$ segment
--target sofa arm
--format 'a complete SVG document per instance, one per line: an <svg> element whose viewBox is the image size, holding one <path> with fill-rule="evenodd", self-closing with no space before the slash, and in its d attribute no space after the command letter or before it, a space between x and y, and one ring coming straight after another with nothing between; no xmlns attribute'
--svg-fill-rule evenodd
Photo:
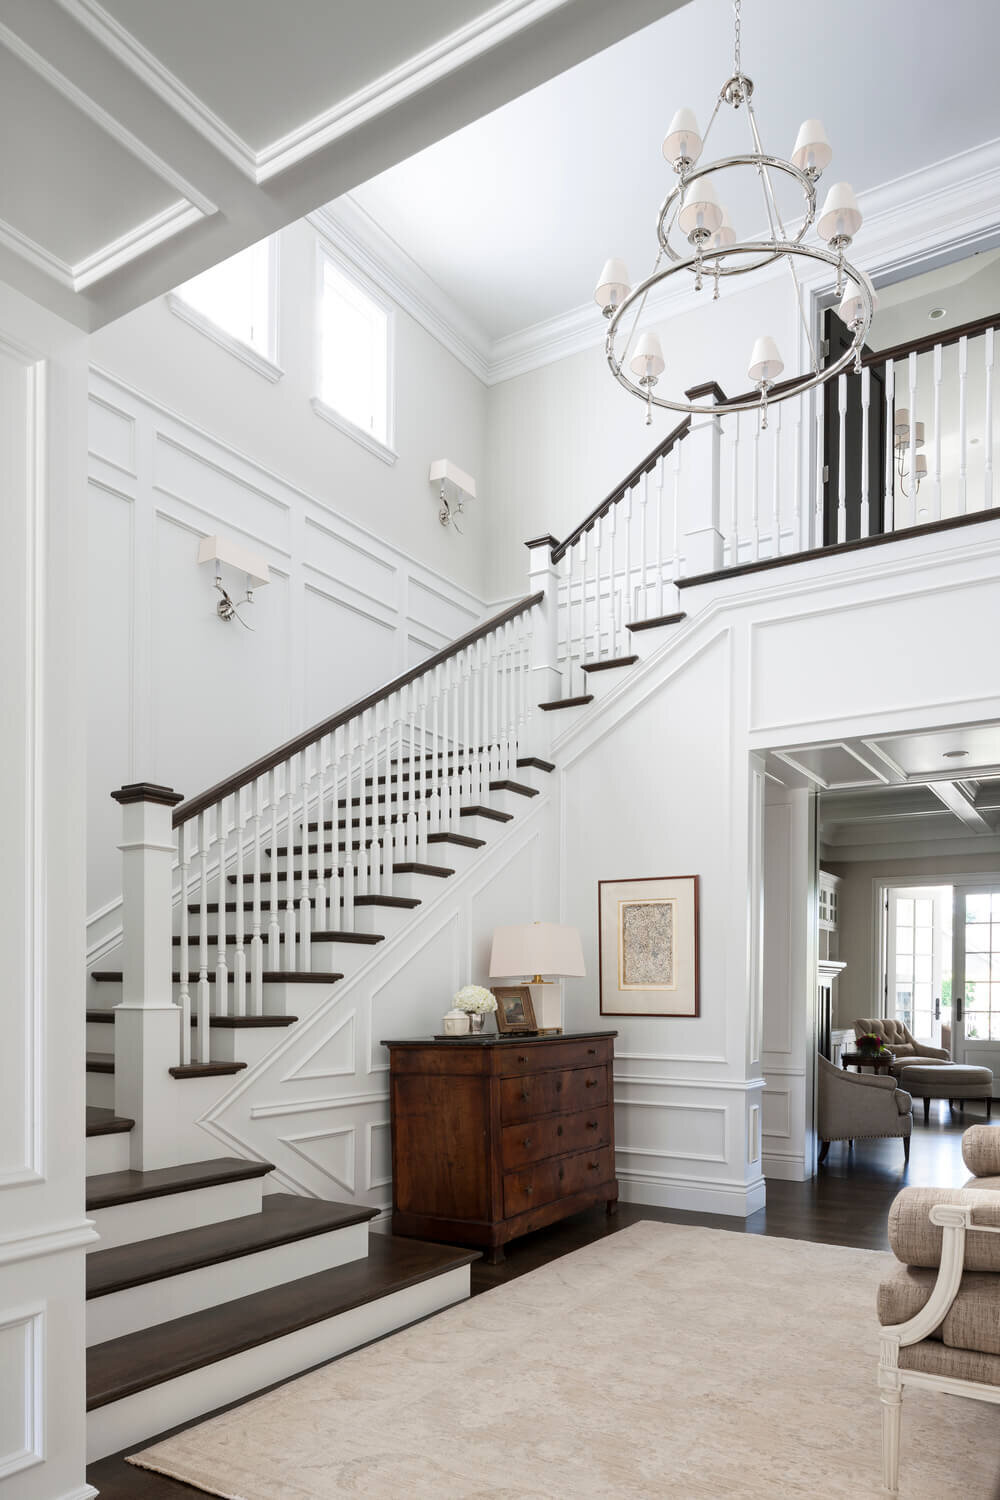
<svg viewBox="0 0 1000 1500"><path fill-rule="evenodd" d="M912 1098L910 1094L903 1089L897 1088L894 1097L897 1109L899 1115L904 1116L910 1114L912 1110Z"/></svg>
<svg viewBox="0 0 1000 1500"><path fill-rule="evenodd" d="M888 1226L890 1247L899 1261L910 1266L936 1268L941 1264L943 1231L941 1225L932 1222L931 1211L940 1206L952 1206L969 1211L969 1224L987 1230L1000 1230L1000 1194L988 1190L931 1188L906 1188L899 1193L890 1208ZM966 1236L964 1269L968 1271L1000 1272L1000 1233L972 1234Z"/></svg>
<svg viewBox="0 0 1000 1500"><path fill-rule="evenodd" d="M1000 1177L1000 1130L986 1125L970 1126L962 1135L962 1155L968 1169L976 1178Z"/></svg>
<svg viewBox="0 0 1000 1500"><path fill-rule="evenodd" d="M950 1054L947 1049L932 1046L932 1045L920 1042L915 1042L915 1056L923 1057L943 1061L951 1061Z"/></svg>

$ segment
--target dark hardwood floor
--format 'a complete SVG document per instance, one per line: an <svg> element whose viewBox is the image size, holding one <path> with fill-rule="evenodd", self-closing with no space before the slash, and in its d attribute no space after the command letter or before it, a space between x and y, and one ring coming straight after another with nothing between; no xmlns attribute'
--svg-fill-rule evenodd
<svg viewBox="0 0 1000 1500"><path fill-rule="evenodd" d="M606 1216L603 1205L509 1244L505 1262L494 1267L478 1260L471 1268L472 1295L487 1291L642 1219L712 1227L735 1233L761 1234L872 1249L888 1249L886 1223L889 1206L901 1186L961 1186L969 1176L961 1157L961 1136L965 1126L984 1121L983 1111L973 1104L952 1120L945 1103L934 1103L928 1127L915 1120L910 1165L905 1168L901 1140L859 1141L851 1150L846 1143L835 1143L816 1177L804 1183L768 1180L766 1207L747 1219L621 1203L615 1216ZM87 1477L105 1500L189 1500L205 1492L129 1466L121 1453L89 1466Z"/></svg>

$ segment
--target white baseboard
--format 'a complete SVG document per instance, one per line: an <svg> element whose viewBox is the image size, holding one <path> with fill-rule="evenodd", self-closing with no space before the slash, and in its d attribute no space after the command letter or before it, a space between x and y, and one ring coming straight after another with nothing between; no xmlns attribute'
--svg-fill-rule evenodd
<svg viewBox="0 0 1000 1500"><path fill-rule="evenodd" d="M55 1500L96 1500L99 1495L99 1491L91 1485L85 1483L81 1486L70 1491L59 1497Z"/></svg>
<svg viewBox="0 0 1000 1500"><path fill-rule="evenodd" d="M620 1169L617 1174L620 1198L625 1202L703 1213L719 1214L745 1218L765 1206L765 1186L763 1178L751 1183L694 1181L650 1174L637 1177Z"/></svg>
<svg viewBox="0 0 1000 1500"><path fill-rule="evenodd" d="M806 1167L805 1156L801 1153L773 1153L765 1150L762 1156L763 1173L765 1178L792 1181L806 1181L812 1174Z"/></svg>

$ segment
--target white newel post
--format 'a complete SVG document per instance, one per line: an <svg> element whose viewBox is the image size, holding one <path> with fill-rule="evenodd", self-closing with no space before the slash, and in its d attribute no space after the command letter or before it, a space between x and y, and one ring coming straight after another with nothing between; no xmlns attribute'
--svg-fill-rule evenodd
<svg viewBox="0 0 1000 1500"><path fill-rule="evenodd" d="M173 1144L178 1086L168 1070L180 1063L180 1007L173 1002L172 871L176 851L170 810L183 799L170 788L137 782L111 794L123 809L122 873L123 887L123 996L115 1011L115 1113L136 1121L130 1136L132 1170L148 1170L174 1164ZM188 959L181 953L178 967Z"/></svg>
<svg viewBox="0 0 1000 1500"><path fill-rule="evenodd" d="M529 695L532 712L520 754L546 757L550 751L552 727L549 714L537 712L537 704L555 701L563 696L563 675L559 665L559 579L557 565L552 562L552 551L558 544L554 537L547 535L526 542L529 553L529 594L543 593L543 600L532 611L533 628L530 639Z"/></svg>
<svg viewBox="0 0 1000 1500"><path fill-rule="evenodd" d="M690 577L721 570L724 557L724 540L721 523L721 419L717 416L692 417L692 424L684 441L685 497L684 576ZM726 398L720 388L714 384L686 391L687 398L706 404L716 404Z"/></svg>

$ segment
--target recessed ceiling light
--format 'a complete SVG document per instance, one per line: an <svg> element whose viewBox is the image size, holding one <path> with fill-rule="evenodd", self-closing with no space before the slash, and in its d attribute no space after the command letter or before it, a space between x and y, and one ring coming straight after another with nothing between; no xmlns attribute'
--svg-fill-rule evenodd
<svg viewBox="0 0 1000 1500"><path fill-rule="evenodd" d="M968 756L969 751L960 749L943 752L943 758L964 758Z"/></svg>
<svg viewBox="0 0 1000 1500"><path fill-rule="evenodd" d="M928 317L932 320L938 320L942 318L946 315L946 309L942 307L935 307L929 311Z"/></svg>

